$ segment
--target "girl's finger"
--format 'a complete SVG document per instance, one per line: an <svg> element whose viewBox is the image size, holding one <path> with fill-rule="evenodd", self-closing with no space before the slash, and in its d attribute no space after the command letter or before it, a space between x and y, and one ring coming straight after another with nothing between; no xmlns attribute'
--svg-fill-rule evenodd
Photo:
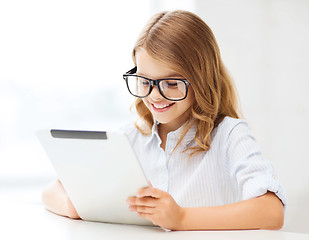
<svg viewBox="0 0 309 240"><path fill-rule="evenodd" d="M135 206L135 209L137 213L142 213L153 214L154 209L153 207L141 206Z"/></svg>
<svg viewBox="0 0 309 240"><path fill-rule="evenodd" d="M155 207L157 204L158 199L150 197L136 198L138 197L129 197L127 200L127 204L136 206L140 206Z"/></svg>
<svg viewBox="0 0 309 240"><path fill-rule="evenodd" d="M158 225L153 221L153 217L154 215L153 214L145 213L137 213L139 217L141 217L147 219L153 223L153 224Z"/></svg>
<svg viewBox="0 0 309 240"><path fill-rule="evenodd" d="M156 207L157 203L157 199L152 197L144 197L140 198L136 198L135 201L135 205L143 206L152 207Z"/></svg>
<svg viewBox="0 0 309 240"><path fill-rule="evenodd" d="M147 188L143 188L139 190L136 196L139 198L146 197L160 198L161 194L162 196L162 191L156 188L150 187L145 187Z"/></svg>
<svg viewBox="0 0 309 240"><path fill-rule="evenodd" d="M129 209L131 212L135 212L139 214L143 214L142 213L151 215L154 214L153 211L154 208L142 206L131 205L130 207L129 205Z"/></svg>

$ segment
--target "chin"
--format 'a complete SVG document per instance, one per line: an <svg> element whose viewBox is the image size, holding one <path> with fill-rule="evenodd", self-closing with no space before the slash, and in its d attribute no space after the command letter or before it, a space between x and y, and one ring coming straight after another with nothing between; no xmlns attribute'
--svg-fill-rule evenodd
<svg viewBox="0 0 309 240"><path fill-rule="evenodd" d="M154 114L154 118L158 123L162 124L166 124L172 121L172 119L161 118L159 117L157 118Z"/></svg>

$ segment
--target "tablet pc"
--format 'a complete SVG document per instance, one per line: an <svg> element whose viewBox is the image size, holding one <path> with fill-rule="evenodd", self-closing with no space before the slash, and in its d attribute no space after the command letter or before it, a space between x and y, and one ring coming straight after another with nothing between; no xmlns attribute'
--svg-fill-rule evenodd
<svg viewBox="0 0 309 240"><path fill-rule="evenodd" d="M141 187L149 186L142 169L125 133L113 132L83 131L51 129L52 130L41 130L37 132L37 136L65 189L78 213L83 220L116 223L143 225L153 225L150 221L139 217L135 212L130 212L127 205L126 200L129 196L134 196Z"/></svg>

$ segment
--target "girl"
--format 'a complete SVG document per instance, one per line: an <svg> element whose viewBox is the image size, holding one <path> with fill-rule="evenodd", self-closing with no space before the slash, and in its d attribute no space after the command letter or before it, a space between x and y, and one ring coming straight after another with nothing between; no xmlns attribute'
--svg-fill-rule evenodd
<svg viewBox="0 0 309 240"><path fill-rule="evenodd" d="M285 197L284 191L275 177L271 162L263 158L260 150L246 122L239 119L236 95L232 82L222 62L215 38L209 27L195 14L184 11L161 12L152 17L140 35L133 50L134 68L123 75L130 93L137 97L135 105L140 121L123 129L128 136L133 146L144 171L152 186L140 189L134 197L129 197L127 201L130 210L164 228L175 230L238 229L279 229L283 226ZM58 180L43 192L43 200L47 208L56 213L74 218L79 217L61 184Z"/></svg>

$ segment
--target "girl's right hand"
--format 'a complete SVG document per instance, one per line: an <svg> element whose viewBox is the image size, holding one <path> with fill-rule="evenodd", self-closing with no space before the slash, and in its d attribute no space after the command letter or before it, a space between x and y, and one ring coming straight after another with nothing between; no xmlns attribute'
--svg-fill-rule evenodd
<svg viewBox="0 0 309 240"><path fill-rule="evenodd" d="M48 210L59 215L64 216L71 218L77 219L80 218L68 195L63 187L62 183L58 180L49 185L43 192L42 197L43 203Z"/></svg>

